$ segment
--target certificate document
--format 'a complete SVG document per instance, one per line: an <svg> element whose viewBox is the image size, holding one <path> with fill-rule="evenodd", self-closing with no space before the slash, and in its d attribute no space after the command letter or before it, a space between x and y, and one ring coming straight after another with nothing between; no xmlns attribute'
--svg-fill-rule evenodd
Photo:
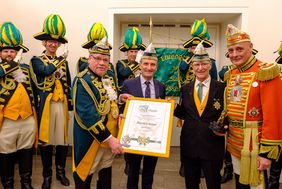
<svg viewBox="0 0 282 189"><path fill-rule="evenodd" d="M155 99L149 98L139 98L133 97L127 101L124 114L126 118L122 119L120 130L118 136L125 152L130 153L162 157L169 157L170 146L172 126L173 119L174 105L174 100Z"/></svg>

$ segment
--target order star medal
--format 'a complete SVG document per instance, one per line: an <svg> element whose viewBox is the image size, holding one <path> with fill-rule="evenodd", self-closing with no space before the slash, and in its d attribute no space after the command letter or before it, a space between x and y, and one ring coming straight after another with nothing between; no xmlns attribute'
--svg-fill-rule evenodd
<svg viewBox="0 0 282 189"><path fill-rule="evenodd" d="M242 86L240 86L241 81L242 83L242 79L240 75L238 74L236 77L235 81L235 85L232 87L231 94L231 101L236 102L240 102L241 100L241 98L243 94L243 90Z"/></svg>
<svg viewBox="0 0 282 189"><path fill-rule="evenodd" d="M213 105L216 110L219 110L221 107L221 103L220 105L219 99L215 99L215 101Z"/></svg>

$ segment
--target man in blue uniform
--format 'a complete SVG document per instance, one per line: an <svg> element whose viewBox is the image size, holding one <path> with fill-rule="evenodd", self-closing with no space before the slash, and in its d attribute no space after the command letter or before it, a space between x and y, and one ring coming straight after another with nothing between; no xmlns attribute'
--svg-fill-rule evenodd
<svg viewBox="0 0 282 189"><path fill-rule="evenodd" d="M123 60L119 60L116 65L116 67L118 82L119 90L122 86L124 81L131 78L134 78L140 75L140 73L139 64L135 61L137 54L138 50L145 50L145 47L146 48L144 44L142 44L142 38L139 31L137 27L131 27L133 28L129 28L125 34L123 43L119 49L123 52L126 52L127 57L128 58Z"/></svg>
<svg viewBox="0 0 282 189"><path fill-rule="evenodd" d="M117 123L119 113L117 103L117 89L113 78L107 74L110 58L110 49L106 41L106 38L104 38L93 47L89 49L88 67L78 74L74 80L73 89L74 111L74 122L73 165L73 175L76 188L83 189L90 189L92 175L98 171L97 189L110 189L111 187L112 163L114 159L114 154L119 154L123 152L120 144L117 138Z"/></svg>
<svg viewBox="0 0 282 189"><path fill-rule="evenodd" d="M6 22L1 26L0 37L1 35L0 44L1 60L0 67L0 169L2 185L4 189L10 189L14 188L14 172L16 160L19 162L19 173L21 180L21 189L33 189L31 184L32 166L32 153L36 137L37 125L34 96L34 91L30 81L29 66L21 62L21 52L28 52L28 48L22 45L22 37L19 30L17 29L15 25L10 22Z"/></svg>
<svg viewBox="0 0 282 189"><path fill-rule="evenodd" d="M43 189L47 189L51 188L52 178L52 162L53 146L56 146L55 165L56 163L56 177L64 186L68 186L70 183L68 179L65 175L65 167L68 148L67 142L68 128L68 111L72 111L71 86L71 79L67 59L66 61L67 51L65 51L63 56L57 56L56 52L60 45L68 42L64 37L66 30L63 21L59 15L55 15L51 14L45 19L42 32L34 35L35 39L41 40L45 49L41 55L35 56L31 59L30 68L32 79L35 84L37 89L38 107L39 134L40 150L43 167L43 174L44 180L42 186Z"/></svg>

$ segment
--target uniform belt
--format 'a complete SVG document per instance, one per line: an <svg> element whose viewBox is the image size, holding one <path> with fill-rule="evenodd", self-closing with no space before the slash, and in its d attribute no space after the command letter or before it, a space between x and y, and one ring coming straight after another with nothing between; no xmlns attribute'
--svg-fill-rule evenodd
<svg viewBox="0 0 282 189"><path fill-rule="evenodd" d="M257 128L262 126L262 121L245 121L245 127L248 128ZM233 120L229 119L228 122L229 120L229 125L231 125L235 127L238 127L243 128L244 126L244 121L242 120Z"/></svg>

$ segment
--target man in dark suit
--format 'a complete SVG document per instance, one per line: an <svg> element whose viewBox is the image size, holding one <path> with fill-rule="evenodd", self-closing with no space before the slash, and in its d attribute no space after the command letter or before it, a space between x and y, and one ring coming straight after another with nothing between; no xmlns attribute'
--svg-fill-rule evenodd
<svg viewBox="0 0 282 189"><path fill-rule="evenodd" d="M165 99L165 86L160 82L154 79L153 80L154 74L158 69L157 56L155 50L151 43L146 50L141 58L140 68L141 72L140 76L132 79L126 80L122 88L122 95L120 97L122 101L124 101L131 96L139 97L152 98L160 98ZM154 173L158 158L150 156L133 154L128 154L129 168L127 187L129 189L138 189L138 185L140 165L143 158L142 186L142 189L152 189L153 179Z"/></svg>
<svg viewBox="0 0 282 189"><path fill-rule="evenodd" d="M209 72L211 68L211 61L201 42L195 50L195 54L192 60L192 68L196 78L188 84L185 84L181 89L181 102L175 110L175 116L184 120L184 122L181 133L181 155L183 158L185 174L185 183L187 189L199 189L201 169L203 170L205 176L207 187L209 189L220 189L220 178L221 180L220 171L222 166L224 154L224 135L214 131L209 128L211 122L216 121L219 119L224 107L224 94L225 84L212 79L209 75Z"/></svg>

